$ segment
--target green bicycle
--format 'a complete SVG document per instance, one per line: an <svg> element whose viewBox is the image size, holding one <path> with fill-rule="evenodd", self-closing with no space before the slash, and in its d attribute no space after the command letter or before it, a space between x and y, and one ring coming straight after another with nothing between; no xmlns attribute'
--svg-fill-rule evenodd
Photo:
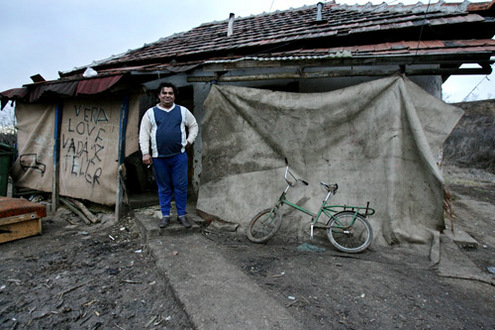
<svg viewBox="0 0 495 330"><path fill-rule="evenodd" d="M326 229L328 238L334 247L343 252L350 253L356 253L364 251L371 244L373 235L371 227L366 217L375 213L374 209L369 207L369 201L366 207L358 206L334 205L327 205L331 196L336 194L338 188L338 184L329 184L321 182L327 193L317 213L314 213L286 199L286 195L289 189L295 186L297 182L301 182L306 185L309 185L306 181L295 177L290 170L287 159L285 159L286 167L284 178L287 183L287 186L281 195L273 208L266 209L260 212L251 220L247 230L247 236L249 240L255 243L264 243L271 239L277 232L280 228L283 215L282 206L287 205L312 217L310 235L312 240L315 228L321 228ZM318 223L321 218L328 218L325 225Z"/></svg>

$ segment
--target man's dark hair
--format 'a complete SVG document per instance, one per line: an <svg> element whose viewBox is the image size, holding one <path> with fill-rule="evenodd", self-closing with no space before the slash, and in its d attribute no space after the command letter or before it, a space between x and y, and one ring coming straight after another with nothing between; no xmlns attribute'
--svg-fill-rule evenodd
<svg viewBox="0 0 495 330"><path fill-rule="evenodd" d="M158 91L158 93L160 93L164 87L171 88L172 88L175 96L176 98L178 95L178 91L176 87L176 86L171 83L165 82L164 82L160 84Z"/></svg>

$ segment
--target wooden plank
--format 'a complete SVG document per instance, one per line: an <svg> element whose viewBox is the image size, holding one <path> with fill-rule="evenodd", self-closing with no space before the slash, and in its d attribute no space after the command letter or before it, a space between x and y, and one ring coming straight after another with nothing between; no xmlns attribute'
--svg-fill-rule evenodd
<svg viewBox="0 0 495 330"><path fill-rule="evenodd" d="M37 213L37 218L41 218L46 216L46 207L40 204L31 202L21 198L0 197L0 218L7 218L13 216L21 215L29 213Z"/></svg>
<svg viewBox="0 0 495 330"><path fill-rule="evenodd" d="M80 217L86 224L90 225L91 223L91 222L78 208L73 205L70 201L63 197L60 197L60 202L64 204L67 207L74 213Z"/></svg>
<svg viewBox="0 0 495 330"><path fill-rule="evenodd" d="M25 214L8 217L2 218L0 218L0 226L2 226L16 223L29 220L36 219L38 218L37 213L29 213Z"/></svg>
<svg viewBox="0 0 495 330"><path fill-rule="evenodd" d="M0 197L0 243L6 242L35 235L41 234L41 218L47 215L45 206L22 199L16 198Z"/></svg>
<svg viewBox="0 0 495 330"><path fill-rule="evenodd" d="M122 171L125 170L125 140L127 127L128 115L129 101L129 97L126 95L122 101L120 117L119 138L118 162L117 185L116 197L115 212L114 214L117 221L123 216L126 211L125 205L128 205L125 183L122 176Z"/></svg>
<svg viewBox="0 0 495 330"><path fill-rule="evenodd" d="M27 237L41 234L42 230L41 225L41 219L37 218L18 222L0 226L0 243L2 243Z"/></svg>
<svg viewBox="0 0 495 330"><path fill-rule="evenodd" d="M328 78L341 77L364 76L387 76L404 73L408 76L419 75L455 75L467 74L465 75L481 74L485 75L491 73L491 68L468 68L464 69L450 68L435 68L413 69L409 68L403 69L398 67L394 68L390 68L358 69L358 68L346 70L325 71L313 72L289 72L243 75L221 76L191 76L187 78L187 82L208 82L212 81L225 82L235 82L252 81L289 79L305 79Z"/></svg>
<svg viewBox="0 0 495 330"><path fill-rule="evenodd" d="M99 219L81 202L75 199L69 198L66 199L70 202L82 212L87 218L89 220L94 224L99 222Z"/></svg>

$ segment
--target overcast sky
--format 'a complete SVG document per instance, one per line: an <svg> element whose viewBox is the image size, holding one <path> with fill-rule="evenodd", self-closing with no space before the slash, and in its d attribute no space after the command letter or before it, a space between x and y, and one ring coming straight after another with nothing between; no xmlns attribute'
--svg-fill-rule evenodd
<svg viewBox="0 0 495 330"><path fill-rule="evenodd" d="M47 80L58 79L58 71L65 71L90 64L96 60L101 60L139 47L175 33L186 31L208 22L226 20L231 12L238 16L244 17L260 13L317 4L318 0L213 0L181 0L177 1L157 0L0 0L0 91L21 86L31 82L30 76L40 74ZM493 73L490 77L478 76L451 78L444 84L445 101L452 102L462 101L471 92L470 99L495 98L495 77ZM389 4L414 4L419 0L408 0L398 1L388 0ZM336 3L363 4L369 1L341 0ZM383 0L373 0L372 3L380 4ZM449 2L461 2L457 0Z"/></svg>

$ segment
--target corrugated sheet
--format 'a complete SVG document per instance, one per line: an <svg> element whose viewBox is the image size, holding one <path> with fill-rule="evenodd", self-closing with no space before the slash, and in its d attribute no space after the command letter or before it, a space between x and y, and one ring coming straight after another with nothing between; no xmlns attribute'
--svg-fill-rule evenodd
<svg viewBox="0 0 495 330"><path fill-rule="evenodd" d="M27 95L28 91L28 89L24 87L20 88L15 88L4 91L0 93L0 97L6 97L4 98L14 99L21 98Z"/></svg>
<svg viewBox="0 0 495 330"><path fill-rule="evenodd" d="M33 86L30 91L29 98L29 102L34 102L42 97L47 94L55 94L63 96L70 96L74 95L78 82L76 81L68 81L70 82L47 83L38 84Z"/></svg>
<svg viewBox="0 0 495 330"><path fill-rule="evenodd" d="M29 91L27 88L23 87L21 88L15 88L4 91L0 93L0 109L4 110L4 108L10 100L16 100L24 98L27 95Z"/></svg>
<svg viewBox="0 0 495 330"><path fill-rule="evenodd" d="M491 39L481 40L429 41L404 41L392 43L386 43L371 45L313 49L301 49L290 51L272 53L268 55L250 56L233 58L219 58L205 62L205 64L228 62L238 62L244 60L257 60L261 61L266 60L289 61L293 60L316 59L328 59L342 57L350 57L354 58L365 57L374 57L378 55L408 55L425 54L430 55L450 53L455 54L472 53L479 52L481 48L484 52L491 52L495 53L495 40Z"/></svg>
<svg viewBox="0 0 495 330"><path fill-rule="evenodd" d="M0 93L0 96L2 100L2 109L5 105L3 103L10 99L15 100L23 99L27 97L27 101L34 102L45 96L51 95L66 96L74 96L84 94L95 94L103 92L115 85L123 76L123 74L118 74L102 77L94 78L83 80L77 80L57 81L47 82L29 85L26 87L13 89Z"/></svg>
<svg viewBox="0 0 495 330"><path fill-rule="evenodd" d="M77 86L76 95L85 94L95 94L100 93L108 89L117 83L122 77L122 75L115 75L117 76L112 76L100 78L94 78L80 81Z"/></svg>

